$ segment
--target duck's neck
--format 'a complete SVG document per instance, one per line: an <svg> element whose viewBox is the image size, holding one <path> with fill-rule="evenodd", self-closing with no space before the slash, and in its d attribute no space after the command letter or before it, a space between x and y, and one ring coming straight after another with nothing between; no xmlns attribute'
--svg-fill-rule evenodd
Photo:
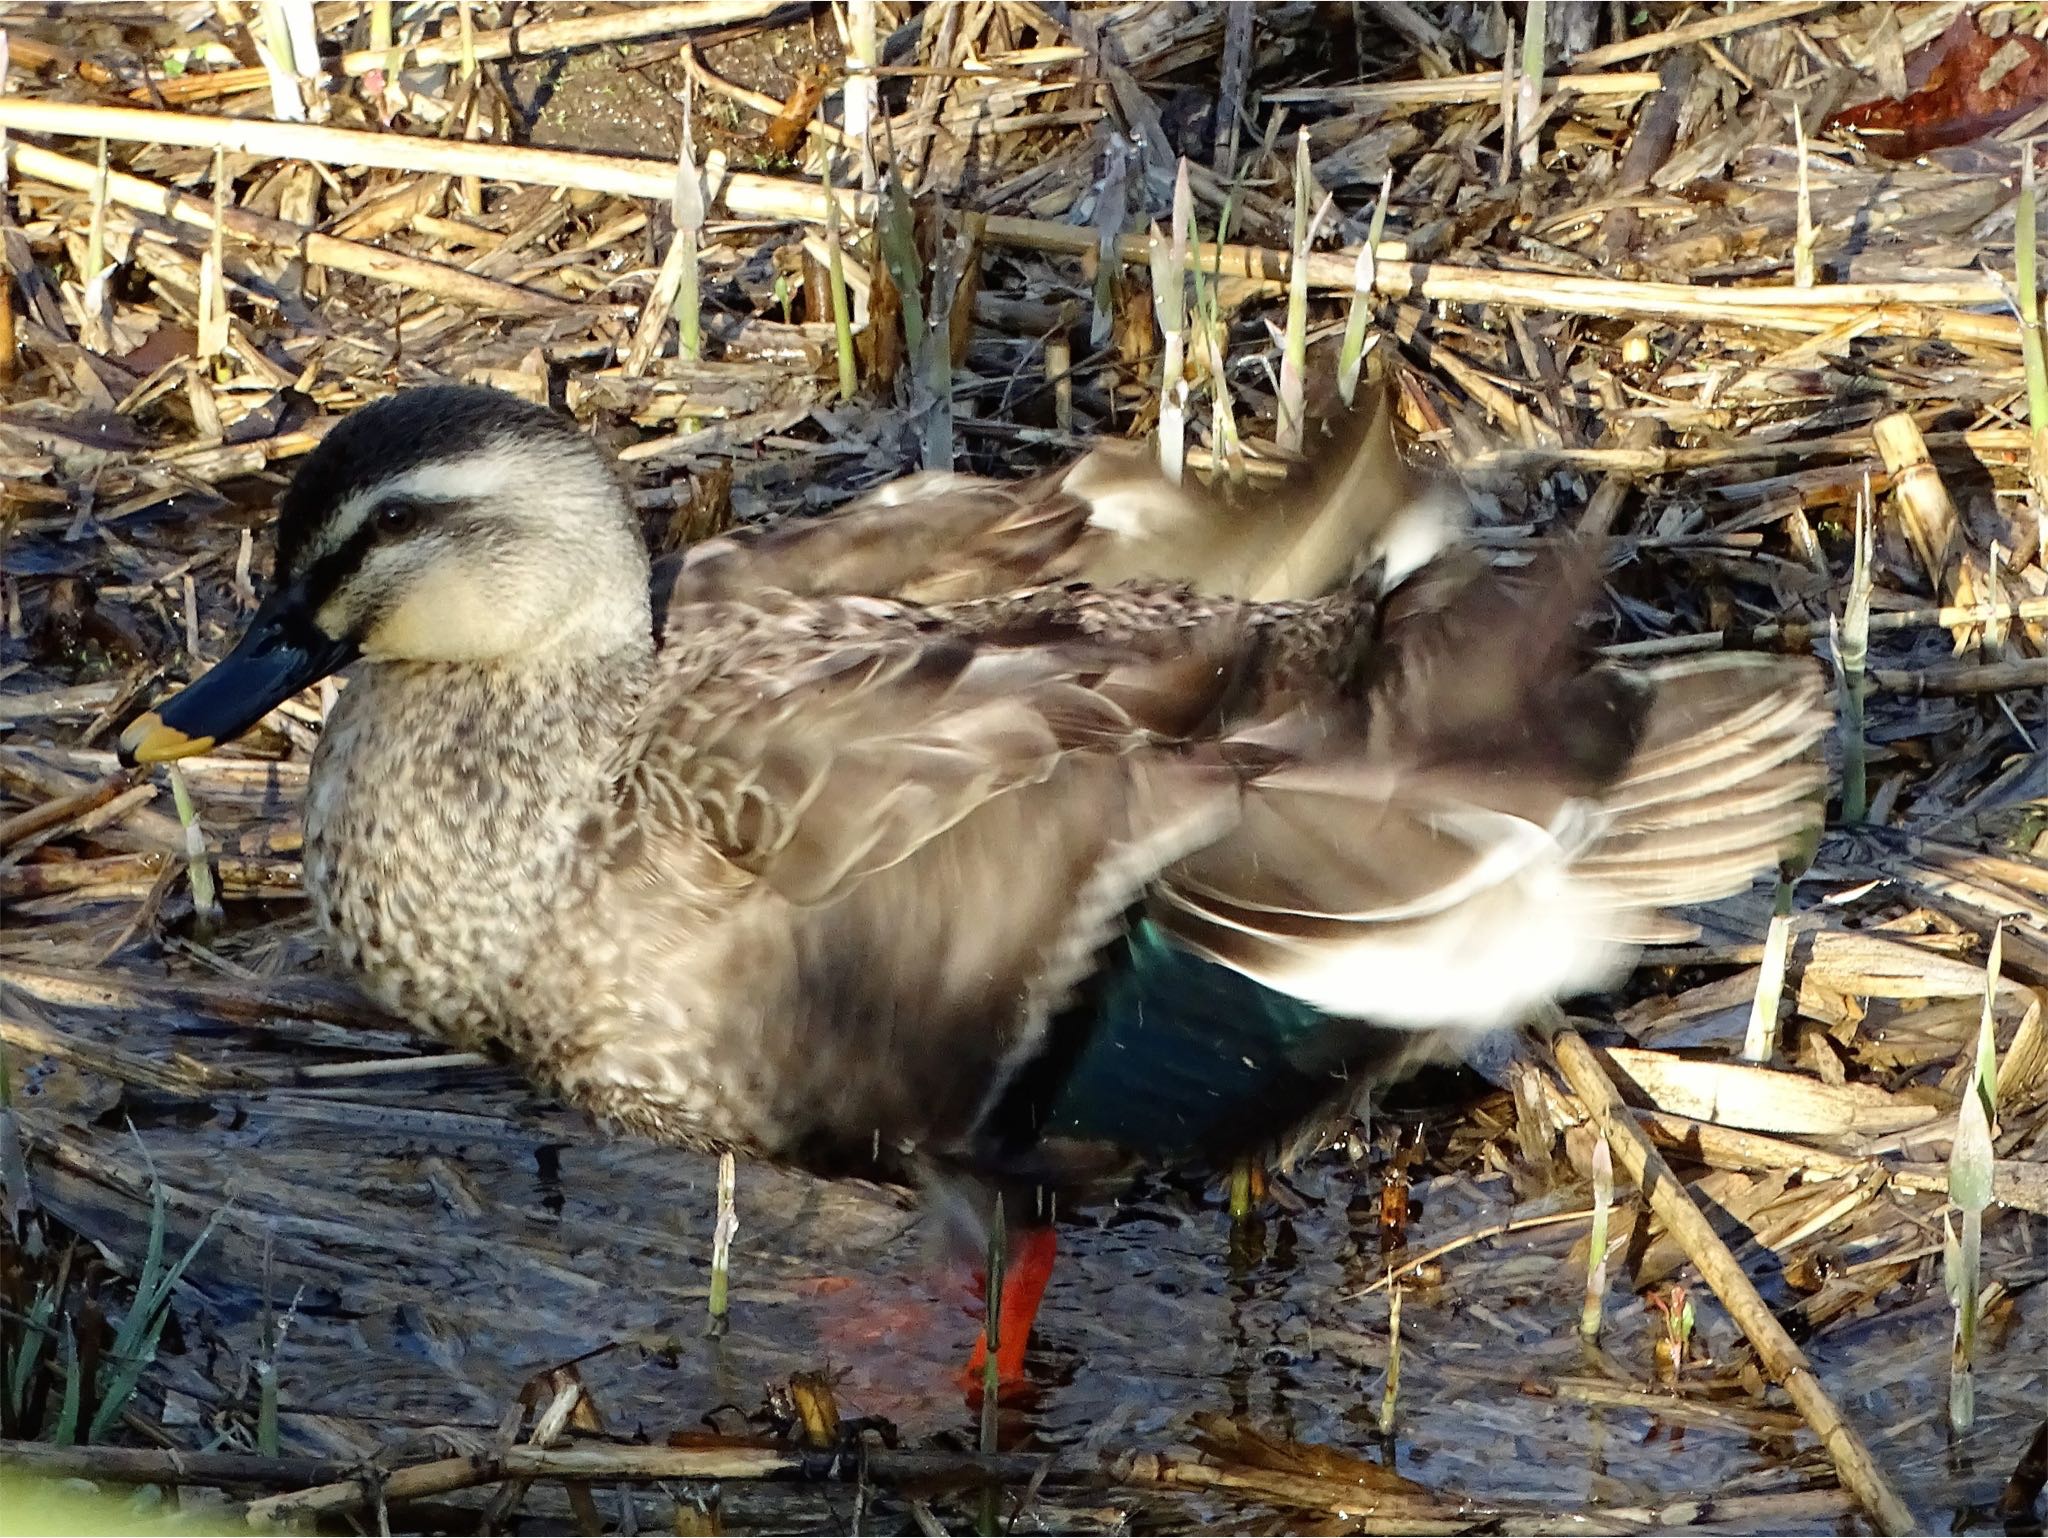
<svg viewBox="0 0 2048 1538"><path fill-rule="evenodd" d="M494 665L374 662L360 666L334 710L313 765L306 810L306 885L315 909L344 959L388 1008L458 1044L474 1046L491 1036L517 991L534 942L592 865L579 857L611 801L617 755L644 690L653 650L630 640L606 650L561 651Z"/></svg>

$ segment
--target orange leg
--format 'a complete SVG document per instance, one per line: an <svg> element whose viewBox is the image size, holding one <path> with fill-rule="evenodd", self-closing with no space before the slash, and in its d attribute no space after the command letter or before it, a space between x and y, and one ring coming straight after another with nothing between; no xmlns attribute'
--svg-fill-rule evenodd
<svg viewBox="0 0 2048 1538"><path fill-rule="evenodd" d="M1010 1260L1005 1268L998 1310L997 1374L1000 1385L1012 1385L1025 1381L1024 1360L1033 1324L1052 1274L1056 1256L1056 1232L1050 1225L1012 1231ZM961 1380L970 1391L980 1389L988 1353L986 1329L979 1336Z"/></svg>

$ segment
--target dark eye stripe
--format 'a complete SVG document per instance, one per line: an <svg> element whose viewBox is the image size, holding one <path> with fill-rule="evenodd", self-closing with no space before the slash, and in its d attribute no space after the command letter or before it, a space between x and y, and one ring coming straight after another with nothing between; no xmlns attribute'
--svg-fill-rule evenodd
<svg viewBox="0 0 2048 1538"><path fill-rule="evenodd" d="M309 607L316 610L328 600L341 585L359 569L377 538L373 520L366 519L341 545L320 557L300 575L299 581Z"/></svg>

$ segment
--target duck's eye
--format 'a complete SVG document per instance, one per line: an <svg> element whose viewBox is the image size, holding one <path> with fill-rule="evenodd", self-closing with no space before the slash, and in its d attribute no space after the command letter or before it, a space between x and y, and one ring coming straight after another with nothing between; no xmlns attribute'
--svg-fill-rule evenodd
<svg viewBox="0 0 2048 1538"><path fill-rule="evenodd" d="M380 503L373 513L376 529L383 535L402 535L414 529L421 521L424 511L420 504L408 498L394 497Z"/></svg>

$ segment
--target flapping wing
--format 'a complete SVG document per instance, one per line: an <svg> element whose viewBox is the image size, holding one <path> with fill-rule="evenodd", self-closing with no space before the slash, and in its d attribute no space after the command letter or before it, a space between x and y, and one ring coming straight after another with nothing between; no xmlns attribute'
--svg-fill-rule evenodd
<svg viewBox="0 0 2048 1538"><path fill-rule="evenodd" d="M1553 573L1526 599L1483 570L1438 568L1391 598L1362 733L1317 740L1328 724L1311 712L1276 720L1243 735L1280 761L1250 785L1240 825L1169 872L1156 901L1161 922L1198 952L1332 1013L1418 1029L1485 1029L1513 1023L1538 1003L1610 985L1645 941L1673 937L1663 909L1739 891L1776 864L1814 820L1821 769L1812 750L1830 720L1819 670L1798 659L1734 655L1633 673L1593 664L1571 632L1584 583Z"/></svg>

